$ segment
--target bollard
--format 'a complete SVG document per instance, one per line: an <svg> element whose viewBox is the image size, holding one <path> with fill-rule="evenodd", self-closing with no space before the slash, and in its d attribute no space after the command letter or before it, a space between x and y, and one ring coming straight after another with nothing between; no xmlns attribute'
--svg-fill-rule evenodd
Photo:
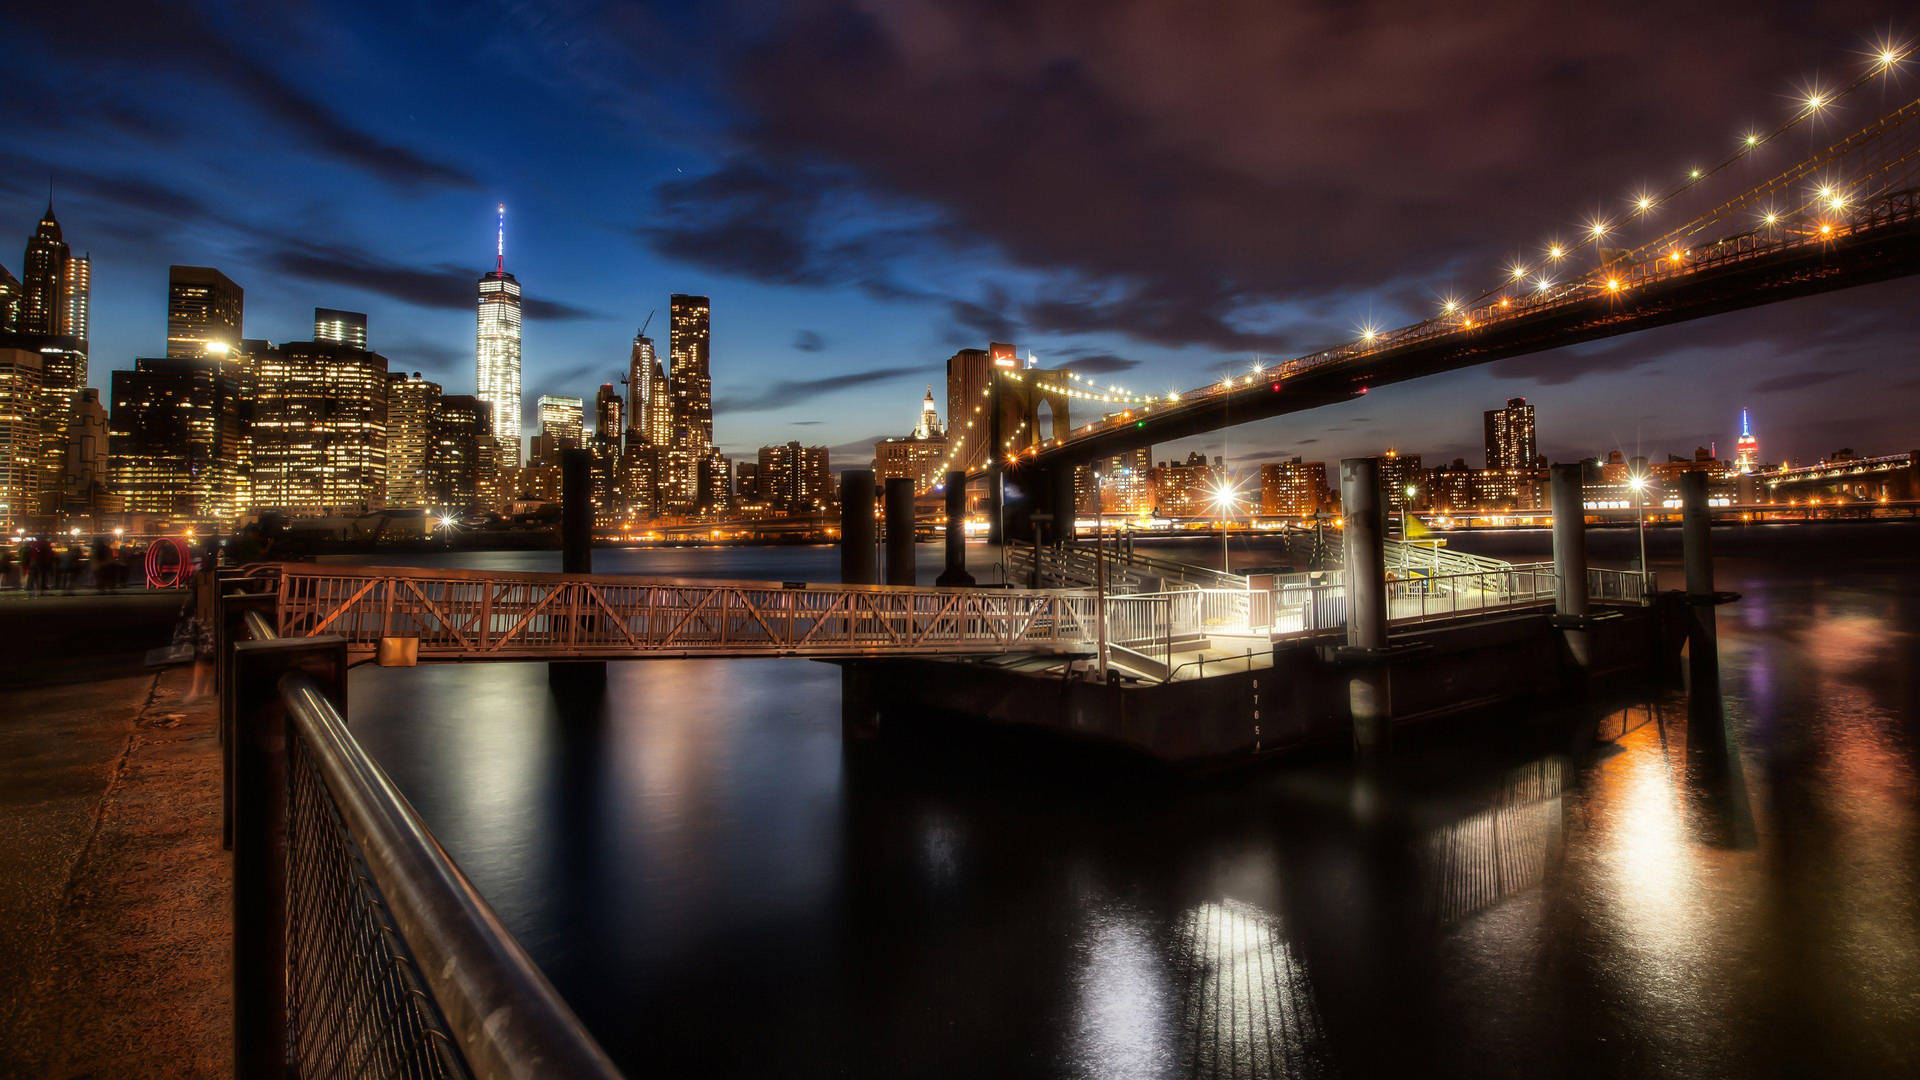
<svg viewBox="0 0 1920 1080"><path fill-rule="evenodd" d="M589 450L570 448L562 452L562 573L591 574L591 550L593 515L591 482L592 456ZM603 691L606 679L606 662L590 661L549 661L548 666L548 684L554 692L571 698L590 697ZM592 621L593 615L581 615L583 621Z"/></svg>
<svg viewBox="0 0 1920 1080"><path fill-rule="evenodd" d="M271 623L275 621L278 597L272 594L231 593L222 597L214 629L216 634L216 685L219 713L217 720L222 758L222 846L229 850L233 847L234 707L234 674L233 647L249 638L243 624L247 611L258 611Z"/></svg>
<svg viewBox="0 0 1920 1080"><path fill-rule="evenodd" d="M1383 523L1378 458L1342 459L1340 469L1343 514L1347 619L1346 645L1360 660L1349 679L1349 698L1356 750L1364 756L1377 756L1389 750L1391 716L1390 671L1378 658L1387 648L1387 614Z"/></svg>
<svg viewBox="0 0 1920 1080"><path fill-rule="evenodd" d="M842 582L846 584L871 585L878 582L875 548L874 504L875 500L874 476L872 470L847 470L842 473L840 487L841 519L840 549Z"/></svg>
<svg viewBox="0 0 1920 1080"><path fill-rule="evenodd" d="M886 566L886 583L890 586L916 586L914 500L914 483L911 478L893 477L886 481L884 495Z"/></svg>
<svg viewBox="0 0 1920 1080"><path fill-rule="evenodd" d="M966 550L965 519L967 504L966 478L963 471L947 472L945 479L945 568L936 580L936 584L943 587L973 587L977 582L966 570Z"/></svg>
<svg viewBox="0 0 1920 1080"><path fill-rule="evenodd" d="M1726 737L1720 688L1717 643L1717 604L1732 598L1715 591L1711 547L1711 515L1707 474L1689 471L1681 476L1683 558L1688 619L1689 716L1688 743L1691 748L1709 746Z"/></svg>
<svg viewBox="0 0 1920 1080"><path fill-rule="evenodd" d="M593 518L591 487L592 458L590 452L584 449L569 448L562 452L562 516L561 529L563 573L590 573Z"/></svg>
<svg viewBox="0 0 1920 1080"><path fill-rule="evenodd" d="M1587 556L1584 533L1584 514L1581 466L1577 463L1551 465L1552 550L1556 584L1555 620L1561 629L1575 669L1585 673L1591 662L1590 634L1586 626L1590 610Z"/></svg>
<svg viewBox="0 0 1920 1080"><path fill-rule="evenodd" d="M300 672L309 678L346 714L346 647L340 636L237 642L234 647L234 798L232 876L232 995L234 1075L251 1080L285 1077L287 1037L287 711L279 683L286 674Z"/></svg>

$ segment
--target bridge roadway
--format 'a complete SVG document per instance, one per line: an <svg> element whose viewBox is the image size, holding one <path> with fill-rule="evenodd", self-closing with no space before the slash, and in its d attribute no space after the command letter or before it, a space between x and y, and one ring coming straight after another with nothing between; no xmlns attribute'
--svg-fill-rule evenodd
<svg viewBox="0 0 1920 1080"><path fill-rule="evenodd" d="M1518 293L1503 308L1499 299L1446 320L1435 320L1378 336L1372 344L1352 343L1179 395L1181 400L1140 407L1026 449L1007 464L1010 478L1108 458L1123 452L1275 416L1352 400L1374 388L1509 357L1539 352L1660 326L1901 277L1920 271L1920 196L1910 190L1862 207L1831 234L1777 238L1735 237L1689 252L1681 260L1603 270L1545 294Z"/></svg>
<svg viewBox="0 0 1920 1080"><path fill-rule="evenodd" d="M686 658L693 657L850 657L1010 653L1091 654L1097 646L1096 597L1083 590L965 589L650 579L608 575L492 572L443 569L277 563L254 568L253 575L277 579L277 632L284 637L341 634L352 656L372 655L383 638L415 638L421 661Z"/></svg>

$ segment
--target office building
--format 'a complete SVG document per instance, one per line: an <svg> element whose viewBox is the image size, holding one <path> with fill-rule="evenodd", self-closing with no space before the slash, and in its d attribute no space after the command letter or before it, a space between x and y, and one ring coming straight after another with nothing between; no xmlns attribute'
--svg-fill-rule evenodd
<svg viewBox="0 0 1920 1080"><path fill-rule="evenodd" d="M244 290L214 268L176 265L169 269L167 355L176 358L196 358L210 354L226 356L241 342L244 305Z"/></svg>
<svg viewBox="0 0 1920 1080"><path fill-rule="evenodd" d="M829 467L828 450L825 446L803 446L795 440L782 445L766 446L759 449L757 466L758 494L774 514L797 515L822 513L834 505L833 480Z"/></svg>
<svg viewBox="0 0 1920 1080"><path fill-rule="evenodd" d="M1535 468L1537 456L1534 409L1524 398L1515 397L1508 400L1503 408L1484 412L1484 420L1486 468L1490 470L1521 470Z"/></svg>
<svg viewBox="0 0 1920 1080"><path fill-rule="evenodd" d="M431 419L427 467L428 497L433 506L453 515L490 511L497 499L502 468L498 456L502 444L491 429L494 405L474 395L444 395Z"/></svg>
<svg viewBox="0 0 1920 1080"><path fill-rule="evenodd" d="M704 452L713 442L711 383L709 360L710 336L710 305L707 297L675 294L670 297L670 390L673 428L671 444Z"/></svg>
<svg viewBox="0 0 1920 1080"><path fill-rule="evenodd" d="M1736 441L1736 455L1733 471L1740 474L1748 474L1756 472L1760 466L1759 450L1757 439L1752 432L1748 410L1744 408L1741 411L1741 432Z"/></svg>
<svg viewBox="0 0 1920 1080"><path fill-rule="evenodd" d="M15 333L18 329L18 323L22 289L21 281L0 264L0 334Z"/></svg>
<svg viewBox="0 0 1920 1080"><path fill-rule="evenodd" d="M397 509L418 509L435 508L430 497L426 471L433 415L442 396L442 385L423 378L420 373L389 372L387 388L387 507Z"/></svg>
<svg viewBox="0 0 1920 1080"><path fill-rule="evenodd" d="M367 317L364 313L316 307L314 311L314 327L313 340L321 342L332 342L346 345L363 350L367 348Z"/></svg>
<svg viewBox="0 0 1920 1080"><path fill-rule="evenodd" d="M625 431L624 414L624 399L612 383L604 383L597 391L595 401L596 408L595 435L597 440L615 447L615 454Z"/></svg>
<svg viewBox="0 0 1920 1080"><path fill-rule="evenodd" d="M1164 516L1181 517L1207 517L1217 513L1213 498L1219 479L1224 476L1224 469L1219 462L1210 463L1204 454L1192 452L1184 463L1163 462L1152 469L1153 500L1156 512Z"/></svg>
<svg viewBox="0 0 1920 1080"><path fill-rule="evenodd" d="M496 268L479 278L477 297L476 361L476 396L492 409L491 429L500 446L499 464L503 467L517 467L521 462L521 290L516 278L504 270L504 205L500 205L496 243Z"/></svg>
<svg viewBox="0 0 1920 1080"><path fill-rule="evenodd" d="M33 334L63 334L68 315L66 303L71 252L50 203L26 247L22 267L22 287L18 323L19 332Z"/></svg>
<svg viewBox="0 0 1920 1080"><path fill-rule="evenodd" d="M97 389L87 387L75 397L60 482L62 494L60 510L68 514L82 514L92 517L117 511L121 502L111 491L108 481L110 464L110 431L107 414Z"/></svg>
<svg viewBox="0 0 1920 1080"><path fill-rule="evenodd" d="M132 369L112 372L110 424L110 477L128 515L146 515L164 527L209 523L225 527L244 509L245 487L242 406L239 384L216 357L137 358Z"/></svg>
<svg viewBox="0 0 1920 1080"><path fill-rule="evenodd" d="M540 422L540 431L536 438L534 459L544 464L558 464L561 451L570 448L581 448L585 447L584 424L584 403L579 397L543 395L537 400L537 415Z"/></svg>
<svg viewBox="0 0 1920 1080"><path fill-rule="evenodd" d="M1153 509L1152 462L1152 447L1144 447L1074 468L1075 504L1080 513L1124 514L1147 513Z"/></svg>
<svg viewBox="0 0 1920 1080"><path fill-rule="evenodd" d="M989 421L984 408L984 396L991 379L992 361L987 350L962 348L948 359L946 366L947 412L947 434L954 448L954 456L950 468L968 471L981 467L986 457Z"/></svg>
<svg viewBox="0 0 1920 1080"><path fill-rule="evenodd" d="M633 426L646 441L657 447L665 447L671 444L673 432L673 406L667 378L661 361L655 353L652 339L637 336L631 363L637 371L629 376L640 384L638 411L632 418Z"/></svg>
<svg viewBox="0 0 1920 1080"><path fill-rule="evenodd" d="M1306 462L1297 456L1288 461L1268 463L1261 466L1260 511L1263 515L1301 518L1310 517L1324 507L1328 486L1328 474L1325 462Z"/></svg>
<svg viewBox="0 0 1920 1080"><path fill-rule="evenodd" d="M0 346L0 527L9 533L37 512L43 471L41 467L42 410L45 402L42 387L42 359L37 350Z"/></svg>
<svg viewBox="0 0 1920 1080"><path fill-rule="evenodd" d="M340 343L288 342L254 356L250 452L251 507L297 517L356 515L384 508L387 502L387 445L389 365L385 356Z"/></svg>
<svg viewBox="0 0 1920 1080"><path fill-rule="evenodd" d="M1412 500L1412 507L1424 507L1425 478L1422 468L1420 454L1403 454L1390 447L1380 459L1379 475L1387 508L1393 512L1398 512Z"/></svg>
<svg viewBox="0 0 1920 1080"><path fill-rule="evenodd" d="M84 355L89 334L89 320L91 277L90 256L68 256L57 333L77 340Z"/></svg>
<svg viewBox="0 0 1920 1080"><path fill-rule="evenodd" d="M875 444L874 470L877 482L883 485L889 478L905 478L914 480L916 491L925 492L941 481L940 472L947 453L948 441L942 429L930 385L921 405L917 423L912 432L905 437L884 439Z"/></svg>

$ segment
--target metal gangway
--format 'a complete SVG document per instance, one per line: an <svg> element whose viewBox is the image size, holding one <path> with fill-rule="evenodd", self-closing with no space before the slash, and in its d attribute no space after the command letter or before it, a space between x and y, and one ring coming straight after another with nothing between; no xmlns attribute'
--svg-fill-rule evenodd
<svg viewBox="0 0 1920 1080"><path fill-rule="evenodd" d="M385 639L406 640L421 660L633 659L703 657L843 657L1027 652L1086 653L1096 649L1098 597L1083 590L972 589L658 579L608 575L492 572L448 569L280 563L258 572L274 582L278 634L289 638L340 634L352 654L374 653Z"/></svg>

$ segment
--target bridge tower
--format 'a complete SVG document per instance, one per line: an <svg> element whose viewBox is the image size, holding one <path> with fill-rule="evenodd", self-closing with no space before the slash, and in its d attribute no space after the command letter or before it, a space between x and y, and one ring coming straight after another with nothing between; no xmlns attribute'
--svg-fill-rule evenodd
<svg viewBox="0 0 1920 1080"><path fill-rule="evenodd" d="M1039 535L1058 539L1074 516L1072 464L1043 465L1022 459L1022 454L1048 439L1064 440L1072 430L1071 401L1063 371L1038 369L1014 370L995 368L990 386L988 415L989 505L992 544L1004 544L1006 534L1029 543ZM1043 404L1049 417L1043 422L1041 411Z"/></svg>

